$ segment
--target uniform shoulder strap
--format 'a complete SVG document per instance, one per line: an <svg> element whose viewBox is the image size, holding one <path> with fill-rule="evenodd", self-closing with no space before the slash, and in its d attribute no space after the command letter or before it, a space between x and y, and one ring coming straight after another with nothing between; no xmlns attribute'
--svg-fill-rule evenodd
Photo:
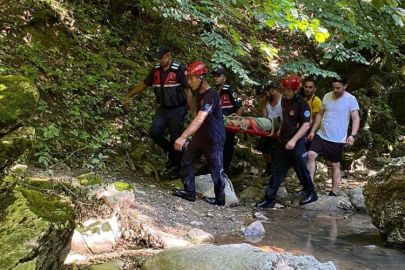
<svg viewBox="0 0 405 270"><path fill-rule="evenodd" d="M171 70L176 71L178 70L181 65L180 63L173 61L172 62L170 68Z"/></svg>

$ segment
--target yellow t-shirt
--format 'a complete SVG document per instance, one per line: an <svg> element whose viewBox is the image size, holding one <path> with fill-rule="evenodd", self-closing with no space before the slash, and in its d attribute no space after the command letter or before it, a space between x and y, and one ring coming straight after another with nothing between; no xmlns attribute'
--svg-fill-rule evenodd
<svg viewBox="0 0 405 270"><path fill-rule="evenodd" d="M314 113L318 113L320 110L322 102L320 98L316 96L313 96L310 100L306 100L309 106L311 115L311 123L313 123L315 119L314 114Z"/></svg>

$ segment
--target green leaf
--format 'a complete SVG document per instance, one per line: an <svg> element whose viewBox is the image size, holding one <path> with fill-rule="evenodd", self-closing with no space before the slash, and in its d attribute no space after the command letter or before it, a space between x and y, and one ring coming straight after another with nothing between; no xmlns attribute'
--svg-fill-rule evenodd
<svg viewBox="0 0 405 270"><path fill-rule="evenodd" d="M379 9L384 6L384 1L382 0L372 0L372 4L375 9Z"/></svg>
<svg viewBox="0 0 405 270"><path fill-rule="evenodd" d="M274 20L270 19L266 21L266 25L269 27L271 27L275 26L275 24Z"/></svg>
<svg viewBox="0 0 405 270"><path fill-rule="evenodd" d="M404 26L404 23L400 17L395 14L393 14L392 17L396 23L397 24L402 27Z"/></svg>

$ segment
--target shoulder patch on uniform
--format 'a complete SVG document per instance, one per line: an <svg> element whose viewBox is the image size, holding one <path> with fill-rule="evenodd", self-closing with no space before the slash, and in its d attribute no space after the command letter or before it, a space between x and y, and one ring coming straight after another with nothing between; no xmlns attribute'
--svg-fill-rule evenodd
<svg viewBox="0 0 405 270"><path fill-rule="evenodd" d="M310 111L308 110L307 109L304 113L305 118L306 117L309 117L310 115Z"/></svg>
<svg viewBox="0 0 405 270"><path fill-rule="evenodd" d="M178 70L180 66L180 64L173 62L171 67L170 68L174 70Z"/></svg>
<svg viewBox="0 0 405 270"><path fill-rule="evenodd" d="M232 92L234 93L232 94L233 98L237 99L238 96L236 92Z"/></svg>

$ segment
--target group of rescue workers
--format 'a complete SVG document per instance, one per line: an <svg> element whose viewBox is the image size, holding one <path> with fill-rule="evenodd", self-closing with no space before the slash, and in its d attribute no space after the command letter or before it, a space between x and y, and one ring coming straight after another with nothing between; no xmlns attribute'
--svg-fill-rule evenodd
<svg viewBox="0 0 405 270"><path fill-rule="evenodd" d="M159 106L153 118L150 133L151 138L164 150L168 152L166 167L172 173L168 176L170 180L181 178L185 189L173 191L173 195L191 201L196 201L195 184L195 163L203 155L207 161L214 186L215 198L203 198L207 203L225 206L225 173L229 173L235 145L235 133L225 130L223 116L234 114L241 116L243 112L242 102L234 88L227 83L227 70L219 65L211 72L214 77L215 89L210 86L207 80L208 71L204 63L199 61L191 63L186 69L179 63L172 60L171 48L161 44L153 56L159 62L149 73L145 79L126 95L124 102L124 109L129 110L129 99L152 85ZM303 188L296 195L302 195L301 205L313 202L318 199L313 183L316 167L316 158L320 155L332 163L332 189L328 196L337 196L340 173L340 163L345 145L353 145L360 124L359 107L356 98L346 91L347 82L344 78L332 80L332 92L327 93L321 101L315 94L316 90L315 79L310 76L303 80L302 91L300 78L294 74L285 78L282 83L283 95L278 91L276 83L270 80L264 81L257 90L257 94L261 96L261 116L282 121L276 136L262 136L256 149L262 152L267 166L261 177L270 177L264 199L255 206L262 208L273 208L275 204L276 194L290 167L294 169ZM186 104L190 110L193 121L184 131L184 124L187 111ZM185 151L183 147L188 137L193 136ZM352 119L351 134L347 136L350 118ZM190 89L196 92L196 108ZM170 142L163 134L168 127Z"/></svg>

